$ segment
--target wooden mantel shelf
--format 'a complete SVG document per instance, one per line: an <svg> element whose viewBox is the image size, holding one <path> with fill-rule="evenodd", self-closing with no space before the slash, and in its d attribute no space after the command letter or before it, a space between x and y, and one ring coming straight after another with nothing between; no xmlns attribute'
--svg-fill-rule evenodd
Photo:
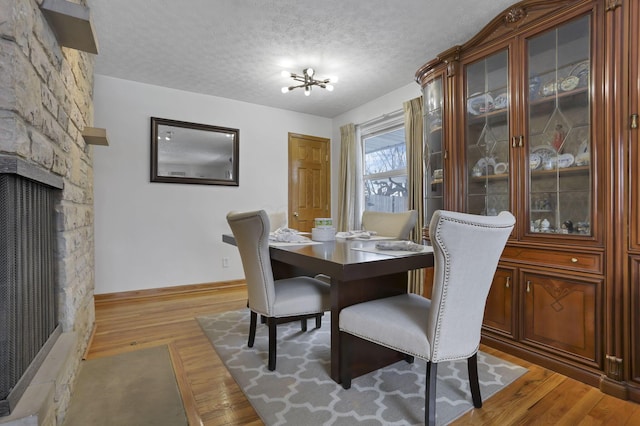
<svg viewBox="0 0 640 426"><path fill-rule="evenodd" d="M99 52L89 8L85 6L65 0L44 0L40 7L45 17L52 29L58 42L62 46L95 54Z"/></svg>
<svg viewBox="0 0 640 426"><path fill-rule="evenodd" d="M107 136L106 129L89 127L85 127L83 131L81 132L86 144L95 145L107 146L109 145Z"/></svg>

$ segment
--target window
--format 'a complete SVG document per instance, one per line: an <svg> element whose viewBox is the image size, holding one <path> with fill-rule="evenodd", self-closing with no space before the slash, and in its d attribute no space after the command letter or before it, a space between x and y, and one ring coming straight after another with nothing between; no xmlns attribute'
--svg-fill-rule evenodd
<svg viewBox="0 0 640 426"><path fill-rule="evenodd" d="M364 155L363 182L365 205L365 210L385 212L399 212L407 210L408 202L407 171L405 129L402 121L395 120L395 122L388 124L383 130L378 126L379 131L372 131L368 133L363 129L361 138Z"/></svg>

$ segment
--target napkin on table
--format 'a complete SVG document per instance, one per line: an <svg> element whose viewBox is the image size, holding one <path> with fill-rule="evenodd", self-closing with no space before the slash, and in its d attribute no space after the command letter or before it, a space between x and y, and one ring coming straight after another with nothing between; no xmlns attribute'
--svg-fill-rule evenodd
<svg viewBox="0 0 640 426"><path fill-rule="evenodd" d="M269 238L270 241L283 242L309 242L312 240L306 236L300 235L299 231L284 227L276 230L270 233Z"/></svg>

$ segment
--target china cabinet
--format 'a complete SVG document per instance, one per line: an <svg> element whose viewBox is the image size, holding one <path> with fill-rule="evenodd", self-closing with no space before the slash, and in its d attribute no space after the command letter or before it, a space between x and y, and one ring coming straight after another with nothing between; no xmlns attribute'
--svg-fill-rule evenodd
<svg viewBox="0 0 640 426"><path fill-rule="evenodd" d="M620 190L620 199L625 200L624 209L629 213L622 218L622 224L626 223L628 216L629 228L619 227L614 231L628 237L619 243L620 253L626 253L619 280L628 285L623 287L628 292L630 301L629 316L623 315L620 319L623 324L629 324L631 330L622 329L631 336L630 341L623 343L629 358L626 364L629 372L627 376L630 382L632 399L640 400L640 171L640 139L638 131L640 107L640 54L637 47L640 40L640 1L636 0L624 1L624 7L628 12L620 26L624 29L620 43L624 52L630 52L623 57L630 62L622 61L622 74L629 68L629 84L622 86L622 90L630 92L628 102L623 106L627 108L621 116L620 131L619 137L624 148L620 167L624 177L625 187Z"/></svg>
<svg viewBox="0 0 640 426"><path fill-rule="evenodd" d="M508 209L518 221L502 256L487 302L482 341L590 384L619 397L640 400L640 289L640 220L637 208L640 198L637 171L640 167L636 130L627 123L638 109L639 65L637 51L627 60L625 46L636 46L640 37L638 0L617 1L589 0L525 0L505 10L467 43L449 49L416 71L416 78L423 88L425 131L425 223L429 223L433 211L441 208L491 216ZM626 251L627 257L615 255Z"/></svg>

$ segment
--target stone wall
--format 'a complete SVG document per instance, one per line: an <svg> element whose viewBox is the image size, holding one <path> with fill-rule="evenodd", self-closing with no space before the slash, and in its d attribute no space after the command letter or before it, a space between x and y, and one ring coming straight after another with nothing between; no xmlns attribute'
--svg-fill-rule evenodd
<svg viewBox="0 0 640 426"><path fill-rule="evenodd" d="M71 390L81 358L90 338L94 322L93 290L94 286L93 175L93 148L85 143L81 135L82 128L92 125L93 117L92 95L94 57L90 54L59 46L39 7L43 0L0 0L0 154L17 156L42 169L62 177L65 185L57 207L57 255L59 290L59 320L64 333L74 333L77 338L61 379L56 382L54 393L56 424L62 420L68 404Z"/></svg>

